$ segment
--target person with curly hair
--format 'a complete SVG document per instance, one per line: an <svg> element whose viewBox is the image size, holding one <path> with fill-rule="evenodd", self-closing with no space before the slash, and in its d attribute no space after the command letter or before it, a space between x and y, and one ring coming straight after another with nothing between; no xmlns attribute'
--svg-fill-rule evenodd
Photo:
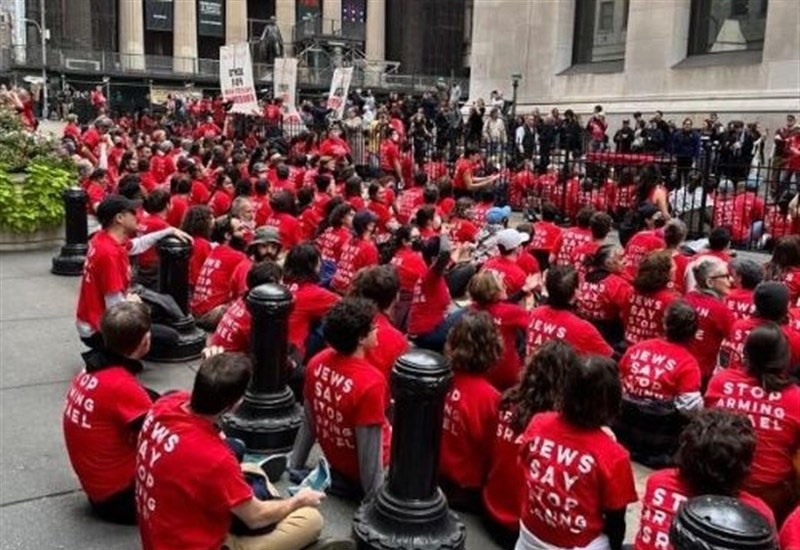
<svg viewBox="0 0 800 550"><path fill-rule="evenodd" d="M203 264L211 251L212 247L210 240L212 230L214 223L213 215L209 207L202 205L195 205L188 209L182 222L181 229L186 233L193 237L192 253L189 262L189 285L191 289L196 286L198 277Z"/></svg>
<svg viewBox="0 0 800 550"><path fill-rule="evenodd" d="M780 327L774 323L766 323L753 329L748 335L744 345L744 370L728 368L720 371L711 378L705 397L705 407L724 409L747 416L755 428L756 443L755 456L750 473L744 485L745 489L767 502L780 524L797 503L798 497L795 485L796 477L793 460L800 447L800 387L788 374L790 362L790 348L786 337Z"/></svg>
<svg viewBox="0 0 800 550"><path fill-rule="evenodd" d="M485 374L501 356L503 346L499 331L490 315L485 312L470 312L462 315L449 332L445 346L445 353L454 371L453 383L446 397L439 468L441 485L452 507L477 512L480 508L480 491L484 484L489 467L489 452L495 431L500 393L487 381Z"/></svg>
<svg viewBox="0 0 800 550"><path fill-rule="evenodd" d="M681 433L676 459L677 467L658 470L647 478L642 504L640 524L634 543L634 550L672 550L669 537L670 526L682 503L693 497L709 494L735 497L754 508L775 526L774 514L761 499L741 489L750 469L756 446L756 437L752 426L747 418L727 411L710 409L698 413Z"/></svg>
<svg viewBox="0 0 800 550"><path fill-rule="evenodd" d="M525 473L525 488L517 550L584 548L600 550L620 550L625 533L625 514L627 505L637 500L629 452L606 431L620 410L622 391L618 372L613 359L591 356L581 360L577 367L567 370L557 412L544 412L534 415L522 436L519 458Z"/></svg>
<svg viewBox="0 0 800 550"><path fill-rule="evenodd" d="M523 500L525 472L518 462L521 437L531 419L536 413L555 410L561 398L565 375L569 370L578 367L578 358L571 346L561 341L553 340L545 343L537 349L531 357L519 383L504 393L499 404L499 416L490 454L490 467L482 492L485 516L490 527L488 531L504 548L512 548L518 536L521 507Z"/></svg>
<svg viewBox="0 0 800 550"><path fill-rule="evenodd" d="M789 288L791 303L796 303L800 295L800 235L789 235L778 240L773 252L771 259L764 265L765 280L770 280L782 282Z"/></svg>
<svg viewBox="0 0 800 550"><path fill-rule="evenodd" d="M673 278L674 265L669 252L663 251L649 253L641 262L633 283L633 289L625 301L621 317L624 328L624 337L627 344L631 345L643 340L663 336L663 317L667 307L678 298L677 294L668 288Z"/></svg>
<svg viewBox="0 0 800 550"><path fill-rule="evenodd" d="M361 298L347 297L332 307L323 321L323 336L330 347L316 354L307 365L304 386L304 419L294 445L290 462L290 474L293 480L299 482L305 475L305 466L314 443L318 441L325 457L330 464L332 476L331 492L353 499L370 498L383 483L383 468L388 465L391 428L386 417L388 388L385 378L365 357L367 351L376 345L377 325L375 321L377 309L371 301Z"/></svg>

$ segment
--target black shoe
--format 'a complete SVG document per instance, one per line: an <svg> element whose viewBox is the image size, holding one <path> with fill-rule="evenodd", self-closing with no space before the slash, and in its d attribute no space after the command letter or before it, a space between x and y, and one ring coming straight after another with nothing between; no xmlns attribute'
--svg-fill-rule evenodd
<svg viewBox="0 0 800 550"><path fill-rule="evenodd" d="M259 463L259 467L263 470L271 483L275 483L279 481L287 467L288 459L288 455L284 454L277 454L269 456Z"/></svg>

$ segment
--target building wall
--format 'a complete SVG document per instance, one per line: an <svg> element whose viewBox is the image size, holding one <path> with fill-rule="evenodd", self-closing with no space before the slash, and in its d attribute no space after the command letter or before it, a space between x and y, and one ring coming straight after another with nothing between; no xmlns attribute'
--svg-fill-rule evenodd
<svg viewBox="0 0 800 550"><path fill-rule="evenodd" d="M691 0L631 0L626 33L625 60L617 66L571 66L576 0L474 0L470 93L470 99L488 98L491 90L502 90L507 99L512 97L511 74L520 73L524 76L518 91L518 112L527 112L534 108L572 108L579 113L590 112L594 104L602 104L611 117L612 129L622 114L660 109L667 115L698 116L715 110L723 120L737 117L757 120L773 131L786 113L800 111L800 3L796 0L771 0L768 5L765 39L762 56L745 51L687 58Z"/></svg>

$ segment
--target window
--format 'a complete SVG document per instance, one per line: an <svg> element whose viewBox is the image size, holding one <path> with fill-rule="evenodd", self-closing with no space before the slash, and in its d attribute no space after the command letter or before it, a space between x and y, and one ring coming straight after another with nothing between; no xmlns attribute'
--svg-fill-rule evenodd
<svg viewBox="0 0 800 550"><path fill-rule="evenodd" d="M690 56L737 51L756 50L763 49L768 0L692 0L690 29L688 53Z"/></svg>
<svg viewBox="0 0 800 550"><path fill-rule="evenodd" d="M576 8L573 47L573 64L583 64L610 61L619 61L624 59L626 30L629 5L629 0L575 0Z"/></svg>

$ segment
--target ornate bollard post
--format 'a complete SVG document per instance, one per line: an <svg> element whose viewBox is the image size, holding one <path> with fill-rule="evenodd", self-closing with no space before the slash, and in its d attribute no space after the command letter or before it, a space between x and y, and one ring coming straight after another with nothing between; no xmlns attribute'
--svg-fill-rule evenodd
<svg viewBox="0 0 800 550"><path fill-rule="evenodd" d="M682 505L678 514L673 521L670 531L669 540L676 550L704 550L710 548L721 550L777 550L778 546L772 529L768 521L753 508L734 498L722 496L701 496L691 499Z"/></svg>
<svg viewBox="0 0 800 550"><path fill-rule="evenodd" d="M188 282L189 262L192 250L192 245L173 236L169 236L160 240L156 246L159 254L159 293L172 297L183 316L177 319L172 316L163 319L159 317L158 312L154 316L154 321L168 326L176 330L178 334L177 344L158 348L152 347L147 359L166 362L182 361L198 357L201 353L206 341L205 333L196 326L192 317L188 310L189 287Z"/></svg>
<svg viewBox="0 0 800 550"><path fill-rule="evenodd" d="M293 297L286 288L276 284L263 284L251 290L246 301L248 309L252 316L252 333L251 342L254 361L254 373L241 405L223 418L223 429L228 436L242 439L249 452L264 454L286 453L291 450L302 420L302 410L288 385L290 370L288 358L288 318L293 306Z"/></svg>
<svg viewBox="0 0 800 550"><path fill-rule="evenodd" d="M82 274L85 258L87 251L88 232L86 208L87 194L82 188L67 188L62 195L65 205L65 244L61 249L60 254L52 259L51 273L58 275L75 276Z"/></svg>
<svg viewBox="0 0 800 550"><path fill-rule="evenodd" d="M444 398L452 380L452 372L442 355L424 350L413 350L399 357L390 376L395 403L391 456L388 480L379 490L376 497L360 506L354 517L353 530L360 550L460 550L464 548L466 534L464 525L449 509L446 499L438 486L438 468L444 410Z"/></svg>

